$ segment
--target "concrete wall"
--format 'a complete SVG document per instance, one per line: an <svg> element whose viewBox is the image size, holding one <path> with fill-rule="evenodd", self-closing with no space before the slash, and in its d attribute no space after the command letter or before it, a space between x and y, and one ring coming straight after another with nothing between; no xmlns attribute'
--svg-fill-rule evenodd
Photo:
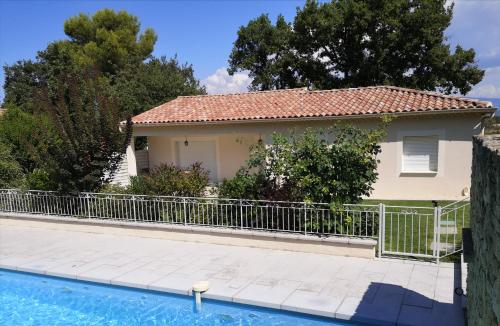
<svg viewBox="0 0 500 326"><path fill-rule="evenodd" d="M423 114L396 118L388 127L386 140L382 143L382 152L379 157L379 177L371 197L379 199L416 199L429 200L458 199L463 197L463 190L470 187L470 181L472 149L472 136L481 133L481 115L471 113L465 114L454 113L450 114ZM176 139L212 138L218 140L219 178L231 178L248 157L248 146L260 138L269 143L273 132L287 132L293 129L302 130L307 127L322 128L338 123L348 122L363 127L374 128L381 121L377 119L356 118L351 119L311 121L267 122L212 124L199 125L134 127L134 134L138 136L148 136L150 165L152 167L162 162L175 162L175 154L172 143ZM414 174L402 173L402 142L403 136L439 135L438 172L429 174L415 173Z"/></svg>
<svg viewBox="0 0 500 326"><path fill-rule="evenodd" d="M500 325L500 135L479 137L474 139L474 148L471 197L471 225L473 248L472 260L468 264L467 287L467 310L469 325Z"/></svg>

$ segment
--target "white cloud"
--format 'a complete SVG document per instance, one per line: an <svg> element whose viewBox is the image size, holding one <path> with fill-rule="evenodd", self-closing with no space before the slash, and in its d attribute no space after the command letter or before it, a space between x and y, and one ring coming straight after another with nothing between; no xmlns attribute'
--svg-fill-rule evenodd
<svg viewBox="0 0 500 326"><path fill-rule="evenodd" d="M485 75L482 81L473 87L473 89L466 96L473 97L500 98L500 65L495 67L487 68L485 70Z"/></svg>
<svg viewBox="0 0 500 326"><path fill-rule="evenodd" d="M215 73L202 80L201 82L206 88L208 94L219 94L236 93L247 92L252 79L248 76L248 72L238 72L231 76L228 72L226 68L220 68L215 71Z"/></svg>

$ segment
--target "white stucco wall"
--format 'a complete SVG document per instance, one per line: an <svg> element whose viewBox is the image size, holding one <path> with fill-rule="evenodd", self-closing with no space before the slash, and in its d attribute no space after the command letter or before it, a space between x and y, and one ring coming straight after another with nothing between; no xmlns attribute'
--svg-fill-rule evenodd
<svg viewBox="0 0 500 326"><path fill-rule="evenodd" d="M472 136L481 133L481 114L468 113L464 114L454 113L452 114L439 114L399 117L390 123L387 132L387 137L381 145L383 152L379 155L380 163L378 168L379 178L370 197L380 199L414 199L437 200L461 198L463 189L470 186L472 147ZM337 122L349 122L362 127L373 128L380 120L359 118L350 120L289 122L265 122L199 125L134 127L134 136L148 136L150 169L163 162L176 162L174 146L174 140L214 139L217 143L218 171L219 179L231 178L248 157L248 147L261 137L265 142L269 142L273 132L286 132L292 129L302 130L307 127L321 128L329 126ZM405 174L401 172L402 162L402 137L418 135L439 135L438 173L432 174Z"/></svg>

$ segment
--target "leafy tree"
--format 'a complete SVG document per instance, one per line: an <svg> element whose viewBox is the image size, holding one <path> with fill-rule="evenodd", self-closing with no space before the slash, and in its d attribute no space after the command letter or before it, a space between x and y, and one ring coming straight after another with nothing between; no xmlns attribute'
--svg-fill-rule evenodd
<svg viewBox="0 0 500 326"><path fill-rule="evenodd" d="M72 17L65 21L64 26L64 32L71 40L60 41L55 43L66 44L73 47L73 53L77 62L83 65L97 66L101 72L114 74L122 67L132 62L139 63L150 56L152 52L157 39L155 32L149 28L139 35L140 29L140 25L137 17L129 14L125 11L116 12L110 9L104 9L98 11L91 17L82 13L77 16Z"/></svg>
<svg viewBox="0 0 500 326"><path fill-rule="evenodd" d="M57 86L54 93L45 88L41 94L39 110L48 117L53 126L56 137L44 148L37 148L34 156L38 158L37 163L49 174L50 178L57 186L57 190L64 191L96 191L111 179L122 159L131 135L131 122L126 123L125 132L120 132L118 125L120 118L120 113L116 99L109 95L109 90L105 81L96 72L88 71L83 75L63 74L58 77Z"/></svg>
<svg viewBox="0 0 500 326"><path fill-rule="evenodd" d="M193 66L185 64L181 66L176 59L166 59L166 57L153 58L147 62L136 65L130 65L117 74L113 88L120 103L122 111L131 114L138 114L182 95L194 95L205 94L205 88L200 86L199 82L194 76Z"/></svg>
<svg viewBox="0 0 500 326"><path fill-rule="evenodd" d="M118 12L108 9L104 9L96 12L92 17L83 14L67 19L64 25L64 30L69 39L57 41L50 43L45 50L39 51L36 60L21 60L11 66L4 66L6 79L4 86L5 92L4 105L15 105L27 112L34 112L33 104L38 89L45 87L50 90L57 87L57 76L66 73L81 74L83 70L91 68L100 71L102 76L109 78L109 83L113 83L113 77L119 72L127 67L140 65L143 61L151 56L156 40L156 35L152 29L147 29L140 35L140 25L137 18L123 11Z"/></svg>
<svg viewBox="0 0 500 326"><path fill-rule="evenodd" d="M235 178L223 181L218 194L222 197L276 200L339 203L356 203L364 196L369 195L372 189L372 184L377 180L378 174L376 170L378 162L376 157L380 150L380 142L385 134L384 124L373 130L358 128L347 124L335 126L326 130L308 129L303 133L294 132L289 135L274 133L272 143L268 145L259 144L253 147L247 164L239 170Z"/></svg>
<svg viewBox="0 0 500 326"><path fill-rule="evenodd" d="M23 109L26 112L33 112L33 101L36 93L40 85L44 74L43 71L44 66L39 63L29 60L21 60L10 66L6 65L3 67L5 75L4 89L5 91L4 106L16 106Z"/></svg>
<svg viewBox="0 0 500 326"><path fill-rule="evenodd" d="M155 32L147 28L143 34L139 34L140 26L137 18L123 11L116 12L105 8L91 16L80 14L65 21L64 30L69 39L50 43L45 50L39 52L36 61L19 61L11 66L4 66L6 76L4 105L14 105L31 114L35 109L34 103L38 88L45 88L52 92L57 92L58 76L62 74L81 74L90 67L99 71L102 79L106 80L118 99L122 118L130 114L137 114L181 95L191 95L204 94L205 90L194 77L192 66L179 64L177 59L155 58L151 56L156 39Z"/></svg>
<svg viewBox="0 0 500 326"><path fill-rule="evenodd" d="M156 58L150 57L157 37L150 28L141 33L138 18L122 11L116 12L106 9L97 12L92 16L81 14L67 20L63 28L69 39L50 43L43 51L38 52L36 60L23 60L4 68L6 74L4 107L10 107L4 121L0 123L0 139L11 145L11 152L27 177L28 186L38 189L85 190L97 189L109 180L123 151L124 134L117 134L117 124L132 114L136 114L180 95L203 94L205 90L194 77L192 66L186 64L180 65L176 59ZM94 70L93 76L88 75L90 70Z"/></svg>
<svg viewBox="0 0 500 326"><path fill-rule="evenodd" d="M253 79L252 85L254 89L278 89L283 88L296 87L301 85L300 79L297 75L297 58L291 53L291 43L293 35L292 28L285 20L283 16L279 15L275 26L272 24L267 15L262 15L251 22L245 27L240 28L230 59L230 66L229 73L232 74L239 70L248 70L250 75Z"/></svg>
<svg viewBox="0 0 500 326"><path fill-rule="evenodd" d="M0 117L0 141L9 145L11 154L21 167L25 174L38 167L37 161L43 161L43 157L37 157L39 152L44 152L50 142L54 141L55 134L51 123L47 116L42 114L33 114L27 113L16 107L9 106L5 113Z"/></svg>
<svg viewBox="0 0 500 326"><path fill-rule="evenodd" d="M274 26L264 14L240 29L229 60L229 73L248 69L253 79L252 88L261 90L296 87L301 85L321 89L378 85L384 84L428 90L440 90L446 93L466 93L482 79L484 73L475 62L475 53L473 49L464 49L458 45L452 52L444 34L452 18L453 5L445 7L446 0L406 0L383 1L373 0L336 0L320 4L314 0L308 0L303 8L298 9L292 25L287 24L280 15Z"/></svg>
<svg viewBox="0 0 500 326"><path fill-rule="evenodd" d="M0 141L0 188L16 188L20 187L23 183L24 177L21 166L19 164L12 155L11 150L8 145Z"/></svg>

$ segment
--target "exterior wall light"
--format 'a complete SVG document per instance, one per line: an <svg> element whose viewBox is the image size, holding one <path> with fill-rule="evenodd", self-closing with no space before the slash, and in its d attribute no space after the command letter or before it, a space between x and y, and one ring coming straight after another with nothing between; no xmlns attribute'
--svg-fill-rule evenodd
<svg viewBox="0 0 500 326"><path fill-rule="evenodd" d="M187 141L187 137L184 143L185 146L187 147L189 144L188 139Z"/></svg>

